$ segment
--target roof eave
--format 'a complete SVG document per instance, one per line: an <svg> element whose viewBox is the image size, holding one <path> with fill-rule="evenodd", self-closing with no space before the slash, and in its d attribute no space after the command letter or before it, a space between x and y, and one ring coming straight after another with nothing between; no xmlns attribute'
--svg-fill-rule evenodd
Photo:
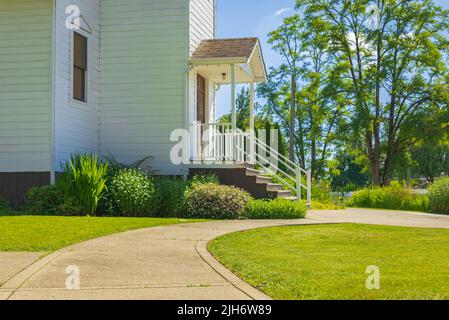
<svg viewBox="0 0 449 320"><path fill-rule="evenodd" d="M248 61L251 59L255 52L257 47L259 53L263 71L263 81L258 81L260 82L264 82L268 81L268 75L265 61L263 53L261 44L259 39L257 39L257 45L256 45L250 58Z"/></svg>
<svg viewBox="0 0 449 320"><path fill-rule="evenodd" d="M245 57L233 57L231 58L217 58L197 59L193 58L189 60L189 63L193 65L209 65L230 64L243 64L247 63L247 58Z"/></svg>

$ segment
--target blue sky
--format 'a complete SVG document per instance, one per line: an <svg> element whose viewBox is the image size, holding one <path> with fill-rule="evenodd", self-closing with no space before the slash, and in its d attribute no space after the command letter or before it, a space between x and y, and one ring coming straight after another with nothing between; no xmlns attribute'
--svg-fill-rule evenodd
<svg viewBox="0 0 449 320"><path fill-rule="evenodd" d="M271 48L266 42L267 38L267 34L281 24L284 18L292 14L295 6L295 0L217 0L217 38L223 38L256 37L260 38L267 67L279 65L281 62L280 58ZM230 88L227 86L220 89L217 98L217 108L218 116L230 112ZM437 4L449 9L449 0L434 0Z"/></svg>

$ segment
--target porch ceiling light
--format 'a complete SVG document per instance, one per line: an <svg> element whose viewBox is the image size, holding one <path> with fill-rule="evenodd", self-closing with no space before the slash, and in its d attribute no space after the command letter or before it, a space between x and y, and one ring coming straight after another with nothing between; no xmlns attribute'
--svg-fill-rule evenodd
<svg viewBox="0 0 449 320"><path fill-rule="evenodd" d="M225 81L227 77L227 74L226 73L222 73L222 80Z"/></svg>

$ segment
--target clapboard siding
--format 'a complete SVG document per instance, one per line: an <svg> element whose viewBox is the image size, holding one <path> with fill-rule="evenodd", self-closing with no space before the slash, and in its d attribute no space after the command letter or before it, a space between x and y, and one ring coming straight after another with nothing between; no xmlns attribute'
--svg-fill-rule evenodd
<svg viewBox="0 0 449 320"><path fill-rule="evenodd" d="M69 158L71 154L78 152L113 154L120 161L129 163L150 155L154 157L153 167L162 174L183 174L183 168L172 165L169 159L170 152L173 145L169 140L172 130L186 127L186 75L189 55L203 39L213 38L215 25L215 0L25 0L0 0L0 172L50 171ZM88 37L88 105L77 103L71 99L72 45L73 32L65 27L67 15L64 11L68 5L80 6L82 17L92 30L88 32L81 30L82 34ZM56 24L53 67L53 20ZM52 10L56 2L55 17ZM51 109L54 98L54 115ZM54 97L52 84L54 79Z"/></svg>
<svg viewBox="0 0 449 320"><path fill-rule="evenodd" d="M53 0L0 0L0 172L49 172L51 168L51 153L52 85L52 52Z"/></svg>
<svg viewBox="0 0 449 320"><path fill-rule="evenodd" d="M172 130L185 127L185 75L187 70L188 46L188 0L132 0L128 1L116 0L109 0L101 2L101 26L100 79L101 90L99 115L100 147L102 155L113 154L120 162L131 163L148 156L153 156L151 166L161 174L182 175L182 169L171 164L169 156L173 145L169 140Z"/></svg>
<svg viewBox="0 0 449 320"><path fill-rule="evenodd" d="M214 38L215 34L215 0L190 0L190 53L192 54L196 49L202 40Z"/></svg>
<svg viewBox="0 0 449 320"><path fill-rule="evenodd" d="M99 142L98 119L99 84L100 34L100 0L58 0L56 11L56 77L55 110L55 170L60 171L60 164L66 162L72 153L99 153ZM71 75L72 69L73 31L66 28L67 15L65 11L68 5L77 5L83 18L81 22L81 29L76 31L88 38L88 100L86 105L78 103L72 99L72 84Z"/></svg>

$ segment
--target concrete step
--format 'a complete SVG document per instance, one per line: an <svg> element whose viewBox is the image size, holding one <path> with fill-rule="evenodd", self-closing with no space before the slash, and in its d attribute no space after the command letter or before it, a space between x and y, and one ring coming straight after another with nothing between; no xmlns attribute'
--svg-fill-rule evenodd
<svg viewBox="0 0 449 320"><path fill-rule="evenodd" d="M263 175L263 172L260 170L253 169L249 168L246 168L246 175L249 176L259 176Z"/></svg>
<svg viewBox="0 0 449 320"><path fill-rule="evenodd" d="M257 176L257 183L262 184L268 184L273 183L273 179L271 177L267 176Z"/></svg>
<svg viewBox="0 0 449 320"><path fill-rule="evenodd" d="M275 191L277 193L277 197L282 198L287 198L292 196L292 192L289 190L283 190L285 189L281 190Z"/></svg>
<svg viewBox="0 0 449 320"><path fill-rule="evenodd" d="M271 192L278 191L285 191L283 186L281 184L273 183L268 183L267 186L267 191Z"/></svg>

